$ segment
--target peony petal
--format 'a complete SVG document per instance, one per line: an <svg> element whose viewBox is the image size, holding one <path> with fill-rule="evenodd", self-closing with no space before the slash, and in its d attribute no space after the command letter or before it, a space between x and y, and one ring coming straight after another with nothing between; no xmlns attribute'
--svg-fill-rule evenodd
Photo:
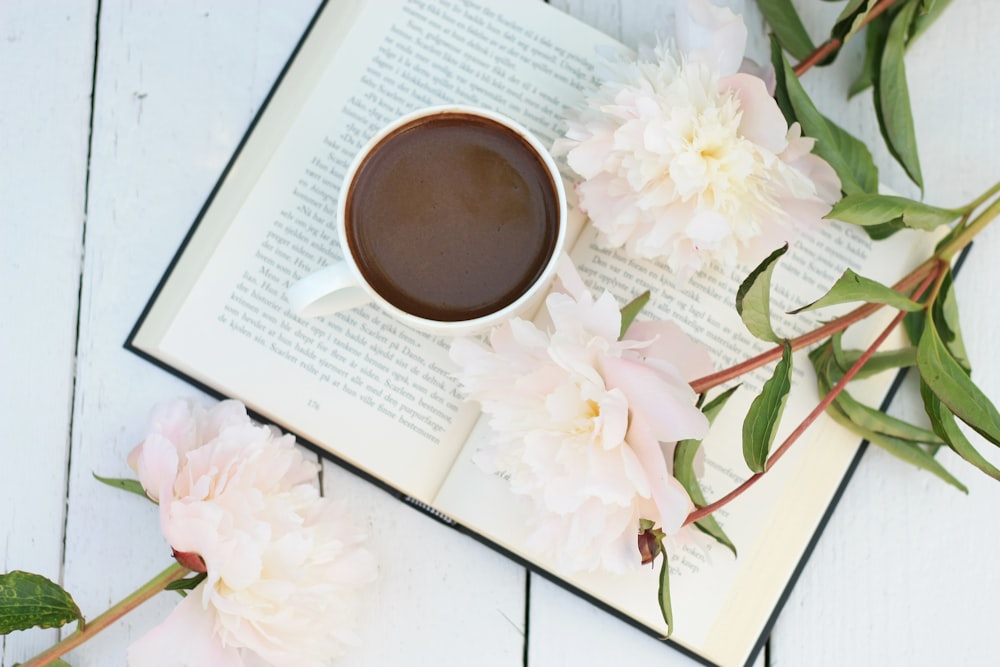
<svg viewBox="0 0 1000 667"><path fill-rule="evenodd" d="M546 302L548 313L557 332L571 339L580 340L591 337L612 341L618 338L621 324L621 311L613 295L605 291L594 301L588 292L579 302L564 294L550 294Z"/></svg>
<svg viewBox="0 0 1000 667"><path fill-rule="evenodd" d="M681 530L687 517L695 507L683 485L673 476L668 476L666 482L662 505L666 505L666 509L661 508L660 521L660 528L668 535L672 535ZM662 503L658 502L658 508Z"/></svg>
<svg viewBox="0 0 1000 667"><path fill-rule="evenodd" d="M162 532L175 550L199 555L206 565L207 579L164 623L131 649L129 661L137 665L193 665L322 667L356 640L354 596L373 574L356 544L362 538L344 514L319 494L316 477L318 466L305 458L290 435L282 435L278 429L253 423L242 403L226 401L207 411L185 403L172 403L159 411L151 433L130 457L142 481L152 489L158 487ZM182 454L167 433L191 446Z"/></svg>
<svg viewBox="0 0 1000 667"><path fill-rule="evenodd" d="M776 74L773 66L770 62L762 65L748 58L744 58L740 67L739 72L751 75L764 81L767 91L770 96L774 96L776 88Z"/></svg>
<svg viewBox="0 0 1000 667"><path fill-rule="evenodd" d="M710 210L699 210L689 222L684 231L697 249L713 249L718 247L720 243L732 233L731 222L718 212Z"/></svg>
<svg viewBox="0 0 1000 667"><path fill-rule="evenodd" d="M742 18L727 8L715 6L707 0L682 0L677 3L676 22L676 37L678 45L683 54L691 61L703 62L719 69L720 74L724 76L737 72L742 63L746 47L748 34Z"/></svg>
<svg viewBox="0 0 1000 667"><path fill-rule="evenodd" d="M557 274L559 281L567 294L579 301L586 298L590 299L590 293L571 258L565 253L561 253L557 261Z"/></svg>
<svg viewBox="0 0 1000 667"><path fill-rule="evenodd" d="M229 428L253 424L243 403L235 400L226 400L220 402L207 413L204 420L204 431L201 435L202 442L210 441Z"/></svg>
<svg viewBox="0 0 1000 667"><path fill-rule="evenodd" d="M179 603L163 622L130 646L128 650L127 663L131 667L246 667L238 650L232 647L224 648L218 638L213 635L215 617L200 605L201 596L192 592Z"/></svg>
<svg viewBox="0 0 1000 667"><path fill-rule="evenodd" d="M139 480L149 497L155 501L159 501L161 497L167 493L169 488L173 486L177 476L179 467L178 452L174 443L160 434L152 433L134 451L135 470Z"/></svg>
<svg viewBox="0 0 1000 667"><path fill-rule="evenodd" d="M620 448L625 439L628 427L629 417L629 408L628 401L623 392L615 388L610 391L606 391L599 401L599 426L600 440L598 444L604 449Z"/></svg>
<svg viewBox="0 0 1000 667"><path fill-rule="evenodd" d="M806 154L789 164L803 174L814 184L818 198L830 208L841 198L841 181L829 163L814 154ZM827 214L828 210L821 215Z"/></svg>
<svg viewBox="0 0 1000 667"><path fill-rule="evenodd" d="M714 372L714 366L707 348L693 340L675 323L667 321L637 321L632 324L626 334L626 340L643 341L652 341L649 345L642 348L639 353L645 356L669 361L675 367L684 381L689 382Z"/></svg>
<svg viewBox="0 0 1000 667"><path fill-rule="evenodd" d="M787 147L780 156L783 161L790 164L802 156L810 153L815 145L816 139L802 136L801 124L797 121L792 123L789 127L786 135Z"/></svg>
<svg viewBox="0 0 1000 667"><path fill-rule="evenodd" d="M671 442L683 439L704 437L708 429L708 420L694 404L696 397L689 385L677 380L671 381L663 374L641 363L631 360L606 357L602 359L601 370L609 387L620 388L628 398L633 421L641 416L652 436L658 441Z"/></svg>
<svg viewBox="0 0 1000 667"><path fill-rule="evenodd" d="M738 73L719 81L719 89L723 92L731 92L736 95L740 102L741 115L739 129L742 136L765 148L776 155L782 153L788 145L787 135L788 125L774 98L768 93L765 82L759 78L748 74Z"/></svg>
<svg viewBox="0 0 1000 667"><path fill-rule="evenodd" d="M650 481L651 494L659 515L658 519L662 529L669 534L678 530L690 512L694 509L694 505L687 493L676 479L669 474L659 443L642 419L634 419L630 429L628 441L642 465Z"/></svg>
<svg viewBox="0 0 1000 667"><path fill-rule="evenodd" d="M198 434L200 422L204 415L204 410L191 401L183 399L176 399L158 405L153 409L150 420L151 426L149 431L159 434L172 442L181 456L201 443Z"/></svg>
<svg viewBox="0 0 1000 667"><path fill-rule="evenodd" d="M688 238L678 237L674 242L672 250L667 258L668 268L677 275L679 280L687 280L693 274L700 270L704 263L701 253Z"/></svg>
<svg viewBox="0 0 1000 667"><path fill-rule="evenodd" d="M779 201L784 211L795 224L777 224L768 226L762 229L760 234L744 245L741 256L748 265L757 266L771 253L786 243L791 245L804 229L805 221L796 214L800 200L788 198ZM823 216L818 215L816 220ZM812 205L808 209L813 210Z"/></svg>
<svg viewBox="0 0 1000 667"><path fill-rule="evenodd" d="M508 322L508 328L501 327L495 331L496 336L491 336L491 342L495 350L500 353L523 348L545 350L548 340L544 332L538 329L532 322L518 318L516 318Z"/></svg>
<svg viewBox="0 0 1000 667"><path fill-rule="evenodd" d="M607 157L611 154L614 142L612 134L605 137L593 138L579 143L567 153L566 158L572 169L585 178L592 178L605 169Z"/></svg>
<svg viewBox="0 0 1000 667"><path fill-rule="evenodd" d="M478 366L490 353L486 346L476 339L465 337L456 337L452 342L449 351L449 356L454 363L461 367Z"/></svg>
<svg viewBox="0 0 1000 667"><path fill-rule="evenodd" d="M646 498L650 497L651 491L650 482L641 463L632 447L628 446L620 447L622 458L622 462L625 474L633 486L635 493L642 498Z"/></svg>

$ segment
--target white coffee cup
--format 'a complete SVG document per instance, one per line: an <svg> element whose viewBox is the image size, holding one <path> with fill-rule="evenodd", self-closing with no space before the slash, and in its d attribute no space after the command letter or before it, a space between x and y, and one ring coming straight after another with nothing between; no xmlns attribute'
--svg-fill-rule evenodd
<svg viewBox="0 0 1000 667"><path fill-rule="evenodd" d="M370 139L349 166L339 194L337 217L338 241L344 257L293 284L286 295L294 310L303 318L328 314L373 302L404 324L438 335L462 335L482 331L524 312L539 302L553 279L566 236L566 195L556 164L540 141L519 123L491 111L463 104L424 108L395 120Z"/></svg>

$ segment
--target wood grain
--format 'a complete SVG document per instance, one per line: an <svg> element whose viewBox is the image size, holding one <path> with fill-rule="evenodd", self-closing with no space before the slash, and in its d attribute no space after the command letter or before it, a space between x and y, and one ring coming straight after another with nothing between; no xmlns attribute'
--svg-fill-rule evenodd
<svg viewBox="0 0 1000 667"><path fill-rule="evenodd" d="M993 558L1000 536L996 528L996 508L1000 506L1000 485L943 451L938 458L971 489L968 497L874 448L867 453L771 637L771 657L774 665L859 666L904 665L989 665L998 662L988 623L1000 610L1000 574ZM1000 21L1000 4L986 0L953 1L940 20L911 48L906 60L928 203L949 206L966 204L1000 178L1000 128L995 113L998 91L995 67L1000 51L997 41L979 36L984 28ZM1000 399L1000 369L995 333L1000 315L989 294L1000 279L996 259L1000 254L1000 230L994 228L981 235L957 281L963 329L975 371L973 377L994 401ZM847 103L839 96L861 56L860 44L853 44L835 68L810 73L803 79L819 105L873 148L884 181L895 189L917 194L882 147L867 93ZM891 413L918 419L921 409L914 384L909 383L895 400ZM840 7L832 3L821 17L815 12L816 2L797 2L814 36ZM996 463L996 449L985 451ZM991 448L976 437L976 444Z"/></svg>
<svg viewBox="0 0 1000 667"><path fill-rule="evenodd" d="M163 568L169 557L152 505L98 484L91 473L126 476L125 456L142 433L150 406L168 397L198 395L190 387L121 349L124 339L315 8L316 0L229 3L200 0L132 3L114 0L90 2L61 6L13 0L0 4L0 217L4 232L0 300L0 421L7 439L0 447L0 568L36 570L64 583L91 617ZM992 627L1000 606L1000 575L992 557L1000 543L995 518L1000 486L943 453L943 461L971 487L969 497L873 449L856 475L770 638L770 665L995 665ZM354 666L397 665L596 666L614 664L691 665L659 643L476 543L428 519L359 479L327 463L322 477L326 493L347 499L370 531L381 565L379 581L362 614L362 645L337 664ZM947 206L967 202L1000 177L997 74L1000 46L991 33L1000 22L1000 4L990 0L957 1L907 55L928 202ZM994 286L1000 282L1000 233L991 229L982 237L958 280L966 341L981 388L1000 400L1000 357L993 332L1000 322ZM866 95L847 102L842 94L861 56L859 43L849 45L836 66L808 74L804 83L822 109L870 145L888 186L915 193L882 146ZM670 20L671 4L612 0L552 0L554 4L634 46ZM125 665L125 647L167 615L176 599L165 593L68 658L75 667ZM11 634L0 645L0 664L9 667L56 639L53 630ZM843 4L794 0L817 42ZM746 11L752 55L761 58L767 45L755 3L732 0ZM914 416L920 409L910 386L892 411Z"/></svg>
<svg viewBox="0 0 1000 667"><path fill-rule="evenodd" d="M3 260L0 264L0 420L5 438L0 447L0 570L29 569L59 582L62 573L66 483L73 390L77 316L84 221L87 156L96 9L92 3L81 3L42 13L31 0L0 4L0 157L0 223ZM55 641L57 632L34 630L4 637L0 655L31 655Z"/></svg>
<svg viewBox="0 0 1000 667"><path fill-rule="evenodd" d="M144 432L149 411L155 403L177 396L198 396L192 388L125 351L122 345L131 327L290 52L314 8L314 3L150 3L102 2L100 16L88 212L83 269L66 538L65 583L86 615L96 615L168 565L171 554L159 531L156 507L140 498L102 486L91 477L93 472L109 476L131 476L124 458ZM176 602L175 594L164 593L68 657L74 667L124 665L125 647L164 618Z"/></svg>

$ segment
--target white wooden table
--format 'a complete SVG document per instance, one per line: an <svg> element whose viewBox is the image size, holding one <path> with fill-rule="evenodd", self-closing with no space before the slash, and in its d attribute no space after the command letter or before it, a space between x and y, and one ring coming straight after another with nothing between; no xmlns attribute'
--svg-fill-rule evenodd
<svg viewBox="0 0 1000 667"><path fill-rule="evenodd" d="M141 435L152 404L194 390L122 349L124 339L315 8L315 0L45 2L4 0L0 4L0 505L0 570L34 570L63 583L91 618L164 567L170 558L152 505L101 485L90 474L128 476L125 455ZM970 486L969 497L873 449L866 456L771 636L765 663L777 667L825 665L1000 665L994 639L1000 611L999 485L944 453L942 460ZM361 619L364 644L340 662L344 665L689 665L691 661L470 540L420 515L368 484L328 464L323 475L327 493L347 497L371 533L382 571ZM908 54L908 65L929 202L946 206L966 203L1000 178L1000 81L998 77L1000 4L994 0L958 0ZM1000 283L1000 229L984 234L958 280L965 333L978 384L1000 400L997 288ZM872 145L886 184L913 193L882 147L867 99L843 100L850 69L862 57L856 44L836 68L810 73L805 80L822 109ZM166 616L176 598L165 593L68 657L74 667L123 665L126 646ZM653 27L665 4L620 0L561 0L556 4L633 45ZM56 641L56 630L13 633L0 643L0 663L8 667ZM797 0L815 37L827 30L842 4ZM745 3L758 55L765 43L756 6ZM910 394L899 399L894 411L914 415L917 403Z"/></svg>

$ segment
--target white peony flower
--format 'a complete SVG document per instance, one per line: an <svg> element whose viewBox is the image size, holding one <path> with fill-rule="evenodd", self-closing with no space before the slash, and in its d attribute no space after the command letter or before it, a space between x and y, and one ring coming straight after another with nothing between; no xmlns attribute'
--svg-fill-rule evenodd
<svg viewBox="0 0 1000 667"><path fill-rule="evenodd" d="M320 496L316 483L317 465L304 459L292 437L252 422L241 403L226 400L208 411L184 400L156 408L151 432L128 458L148 495L159 503L163 533L183 564L206 571L206 579L181 602L164 622L129 648L129 664L139 667L217 666L234 667L266 665L305 667L323 666L357 640L354 628L357 589L374 579L375 567L371 554L359 545L366 538L352 523L343 506Z"/></svg>
<svg viewBox="0 0 1000 667"><path fill-rule="evenodd" d="M457 375L469 397L479 401L493 431L492 440L479 452L478 463L487 471L506 476L513 492L529 500L533 547L551 558L562 571L601 569L620 572L640 566L637 538L640 518L652 520L667 534L676 533L694 505L671 471L673 446L679 439L704 437L709 423L695 405L696 396L687 382L713 370L707 352L669 322L635 322L620 341L621 314L617 303L607 291L594 300L567 259L560 267L560 277L569 294L552 293L545 302L553 324L550 334L518 318L492 330L488 346L474 339L455 339L450 356L461 367Z"/></svg>
<svg viewBox="0 0 1000 667"><path fill-rule="evenodd" d="M815 140L803 138L797 122L789 128L764 79L752 74L760 69L742 60L748 32L740 17L705 0L682 0L677 7L677 42L659 44L647 57L610 63L608 79L586 102L586 108L568 122L566 135L554 145L554 152L566 154L569 165L583 180L576 186L581 206L599 232L600 242L608 247L624 247L631 256L649 259L663 258L683 278L714 262L730 268L738 262L755 262L793 236L799 226L821 219L840 196L840 182L831 166L810 152Z"/></svg>

